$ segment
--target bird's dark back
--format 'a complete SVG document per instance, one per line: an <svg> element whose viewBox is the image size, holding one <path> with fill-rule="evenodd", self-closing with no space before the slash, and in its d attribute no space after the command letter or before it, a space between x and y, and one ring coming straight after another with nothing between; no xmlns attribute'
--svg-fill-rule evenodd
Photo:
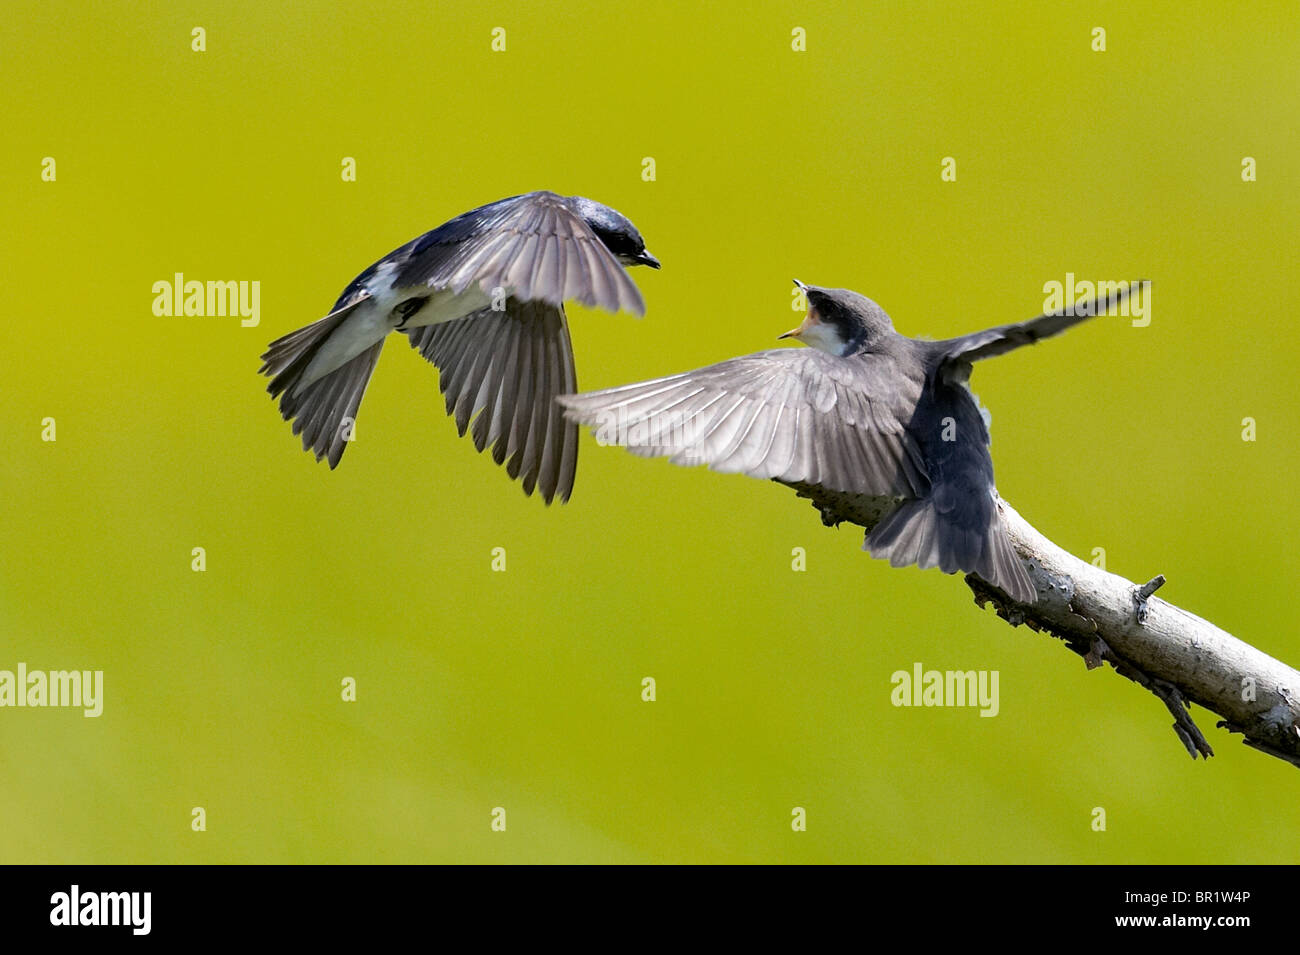
<svg viewBox="0 0 1300 955"><path fill-rule="evenodd" d="M387 262L405 263L436 245L448 245L460 242L478 233L483 227L483 223L501 210L529 197L535 193L525 193L492 202L461 214L430 231L418 236L393 250L362 272L345 288L336 301L332 309L336 310L347 304L362 292L375 275L380 264Z"/></svg>
<svg viewBox="0 0 1300 955"><path fill-rule="evenodd" d="M964 375L950 376L943 373L943 354L929 342L914 342L926 367L926 384L908 429L920 446L927 465L938 509L959 525L970 527L986 527L993 504L990 492L995 485L987 427L976 400L964 383Z"/></svg>

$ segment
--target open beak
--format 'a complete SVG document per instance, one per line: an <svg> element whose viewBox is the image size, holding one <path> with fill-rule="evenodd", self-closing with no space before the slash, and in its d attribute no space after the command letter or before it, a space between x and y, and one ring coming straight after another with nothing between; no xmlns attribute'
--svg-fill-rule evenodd
<svg viewBox="0 0 1300 955"><path fill-rule="evenodd" d="M789 338L800 338L816 320L810 303L806 316L802 323L797 327L778 336L778 340ZM797 279L792 280L795 285L806 293L807 287L804 283Z"/></svg>
<svg viewBox="0 0 1300 955"><path fill-rule="evenodd" d="M804 319L799 326L784 333L778 337L778 340L789 338L799 339L804 334L813 326L820 323L815 310L810 306Z"/></svg>
<svg viewBox="0 0 1300 955"><path fill-rule="evenodd" d="M657 270L661 268L660 262L646 250L642 250L635 260L637 264L645 265Z"/></svg>

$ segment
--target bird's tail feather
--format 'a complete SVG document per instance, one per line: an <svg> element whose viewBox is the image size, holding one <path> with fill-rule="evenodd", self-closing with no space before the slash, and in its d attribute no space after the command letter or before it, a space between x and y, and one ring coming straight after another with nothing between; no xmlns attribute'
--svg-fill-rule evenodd
<svg viewBox="0 0 1300 955"><path fill-rule="evenodd" d="M303 448L312 452L317 461L327 458L332 469L337 466L349 440L362 397L383 346L383 339L329 373L305 385L301 381L314 356L356 303L272 342L264 354L260 373L272 377L267 392L278 399L283 419L293 421L292 433L302 435Z"/></svg>
<svg viewBox="0 0 1300 955"><path fill-rule="evenodd" d="M1001 589L1019 603L1033 603L1037 597L1037 592L1027 572L1011 546L1001 519L996 510L985 528L968 528L942 519L931 498L904 502L884 517L866 537L864 547L874 558L887 559L893 566L900 567L915 564L923 569L937 567L946 573L961 571L974 573Z"/></svg>

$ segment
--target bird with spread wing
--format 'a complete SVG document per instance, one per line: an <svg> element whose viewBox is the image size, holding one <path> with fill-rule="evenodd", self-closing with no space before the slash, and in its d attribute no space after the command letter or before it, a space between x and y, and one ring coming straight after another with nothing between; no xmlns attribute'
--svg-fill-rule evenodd
<svg viewBox="0 0 1300 955"><path fill-rule="evenodd" d="M854 502L883 515L865 538L864 549L894 565L973 572L1023 604L1036 600L1036 589L1008 539L1000 517L986 421L967 384L974 363L1057 334L1123 301L1142 282L1115 289L1104 301L1082 303L1064 311L943 341L916 340L897 333L884 309L857 292L801 284L809 306L802 325L784 334L812 347L801 349L773 349L663 378L558 398L569 419L591 428L602 443L623 445L636 454L778 481L819 502Z"/></svg>
<svg viewBox="0 0 1300 955"><path fill-rule="evenodd" d="M263 356L261 373L271 378L268 390L306 449L336 468L348 443L362 397L388 335L395 330L439 370L441 389L461 435L472 427L472 439L479 452L491 445L493 457L531 495L536 488L547 503L570 498L576 470L577 428L563 419L553 397L577 388L564 302L571 301L613 312L645 313L644 299L625 269L634 265L660 266L631 222L615 210L585 198L540 191L499 200L466 213L396 249L355 278L323 319L273 341Z"/></svg>

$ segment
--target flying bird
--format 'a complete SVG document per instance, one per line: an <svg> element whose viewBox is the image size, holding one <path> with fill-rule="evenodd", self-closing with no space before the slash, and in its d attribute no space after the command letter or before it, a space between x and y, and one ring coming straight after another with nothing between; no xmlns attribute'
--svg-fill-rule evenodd
<svg viewBox="0 0 1300 955"><path fill-rule="evenodd" d="M361 399L389 332L404 333L413 347L438 368L447 409L463 437L473 421L472 438L479 452L491 444L494 460L531 495L536 487L545 501L568 500L573 487L578 442L577 427L564 421L553 397L577 390L574 363L564 307L566 300L606 310L645 314L644 300L625 268L638 265L660 268L633 224L617 211L586 198L540 191L503 199L465 213L403 245L362 272L346 287L326 317L270 343L259 372L271 378L268 390L306 449L336 468L350 438Z"/></svg>
<svg viewBox="0 0 1300 955"><path fill-rule="evenodd" d="M805 291L808 307L803 323L783 335L812 347L768 350L669 377L558 398L569 419L592 428L601 443L622 445L640 456L668 456L672 462L776 480L818 503L848 503L884 515L866 536L864 550L893 564L974 573L1023 604L1036 600L1036 589L1010 543L999 513L986 421L968 385L973 363L1052 336L1121 302L1140 282L1114 291L1105 302L1087 302L1058 313L937 342L898 335L883 308L857 292L796 284Z"/></svg>

